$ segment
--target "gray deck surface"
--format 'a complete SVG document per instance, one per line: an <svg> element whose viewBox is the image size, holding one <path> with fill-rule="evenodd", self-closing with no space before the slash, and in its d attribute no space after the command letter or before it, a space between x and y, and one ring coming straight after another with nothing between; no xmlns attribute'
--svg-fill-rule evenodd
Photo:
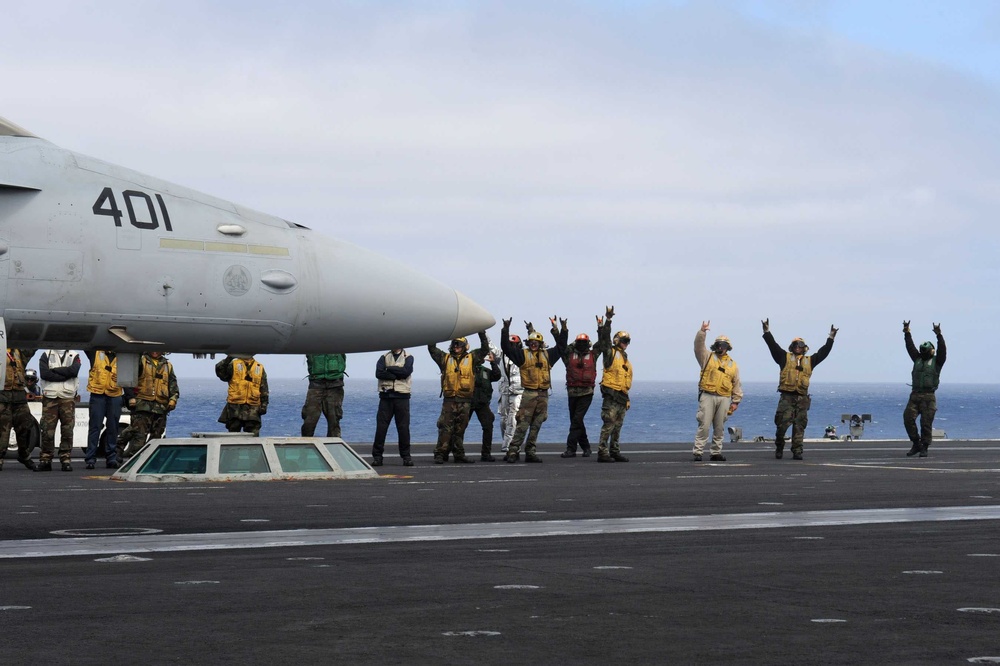
<svg viewBox="0 0 1000 666"><path fill-rule="evenodd" d="M776 460L768 443L725 444L726 463L693 463L689 444L622 445L630 463L598 464L595 457L560 460L558 444L543 445L544 464L432 465L429 444L415 445L417 466L405 469L390 445L378 480L159 485L110 482L104 469L32 473L8 458L0 479L0 616L4 664L293 664L331 663L572 664L944 664L1000 655L1000 442L936 442L928 459L906 458L907 442L807 442L804 461Z"/></svg>

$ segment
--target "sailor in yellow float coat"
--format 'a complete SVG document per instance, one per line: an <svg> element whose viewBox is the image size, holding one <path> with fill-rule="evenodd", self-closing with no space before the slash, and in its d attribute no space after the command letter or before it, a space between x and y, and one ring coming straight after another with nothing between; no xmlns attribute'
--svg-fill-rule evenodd
<svg viewBox="0 0 1000 666"><path fill-rule="evenodd" d="M118 423L121 415L123 400L123 389L118 385L116 353L112 351L97 350L85 352L91 365L87 387L89 394L89 424L87 445L85 451L85 463L87 469L94 469L101 438L102 428L106 431L105 448L106 468L118 468L120 462L117 457L116 444L118 437Z"/></svg>
<svg viewBox="0 0 1000 666"><path fill-rule="evenodd" d="M4 386L0 388L0 471L3 467L3 461L7 454L12 429L17 437L17 461L33 470L35 466L30 457L30 442L33 431L37 431L38 424L28 407L27 382L27 374L26 365L36 350L32 349L15 349L7 348L7 369Z"/></svg>
<svg viewBox="0 0 1000 666"><path fill-rule="evenodd" d="M235 432L244 431L259 437L261 426L261 416L266 415L269 399L269 393L266 372L262 364L256 361L252 355L237 357L227 356L216 364L216 375L220 380L228 382L229 386L226 404L218 420L226 425L228 431Z"/></svg>
<svg viewBox="0 0 1000 666"><path fill-rule="evenodd" d="M600 433L598 452L598 462L628 462L628 458L621 454L619 444L620 433L626 413L630 406L629 392L632 384L633 368L626 351L630 343L630 336L627 331L618 331L612 340L610 333L611 320L614 315L614 307L607 307L604 322L598 317L599 344L602 344L603 375L600 383L603 400L601 416L603 423Z"/></svg>
<svg viewBox="0 0 1000 666"><path fill-rule="evenodd" d="M835 337L838 330L832 324L826 343L814 354L805 356L809 349L802 338L795 338L789 346L787 352L778 345L769 329L769 319L762 320L763 337L774 360L781 368L778 389L780 396L774 420L776 426L775 445L775 457L780 460L783 456L785 437L790 425L792 429L791 448L794 460L802 460L804 435L808 422L808 411L811 405L809 386L812 372L829 354L833 347Z"/></svg>
<svg viewBox="0 0 1000 666"><path fill-rule="evenodd" d="M697 415L698 427L693 448L694 460L701 461L704 448L708 440L709 429L712 428L711 461L725 461L722 451L725 421L738 407L743 395L738 366L728 354L732 347L727 336L718 336L710 349L705 346L706 335L710 325L710 321L705 321L696 335L694 342L694 354L701 370L699 385L699 407Z"/></svg>
<svg viewBox="0 0 1000 666"><path fill-rule="evenodd" d="M503 322L501 337L501 348L504 355L519 367L523 392L520 406L516 416L516 428L505 459L510 464L519 460L519 450L523 441L526 462L537 463L543 462L536 454L536 444L541 425L547 418L547 409L551 378L550 370L564 355L568 337L567 319L560 320L561 327L556 338L556 347L552 349L543 349L544 336L534 330L530 323L526 321L529 331L527 349L523 349L510 341L510 318ZM549 319L555 328L556 316Z"/></svg>
<svg viewBox="0 0 1000 666"><path fill-rule="evenodd" d="M475 387L475 370L483 361L489 353L489 343L484 330L479 333L480 348L470 351L466 338L455 338L449 348L449 353L445 353L432 344L428 345L429 352L441 371L442 409L437 423L438 431L437 445L434 451L434 463L442 464L447 460L449 453L453 454L456 463L473 463L474 461L466 456L464 446L464 435L471 416L471 405Z"/></svg>

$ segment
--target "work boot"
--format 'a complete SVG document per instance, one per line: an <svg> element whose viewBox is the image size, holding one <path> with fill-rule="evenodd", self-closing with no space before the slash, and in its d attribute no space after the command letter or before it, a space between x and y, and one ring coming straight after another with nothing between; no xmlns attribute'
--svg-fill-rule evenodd
<svg viewBox="0 0 1000 666"><path fill-rule="evenodd" d="M61 471L65 472L69 472L73 471L73 469L70 462L68 461L64 461L62 462L61 463Z"/></svg>
<svg viewBox="0 0 1000 666"><path fill-rule="evenodd" d="M383 458L381 457L373 457L373 459L371 465L373 467L378 467L383 466Z"/></svg>
<svg viewBox="0 0 1000 666"><path fill-rule="evenodd" d="M18 462L19 462L30 470L35 472L36 467L35 463L30 458L18 458Z"/></svg>
<svg viewBox="0 0 1000 666"><path fill-rule="evenodd" d="M704 459L703 458L702 454L694 454L693 459L694 462L700 462Z"/></svg>
<svg viewBox="0 0 1000 666"><path fill-rule="evenodd" d="M505 461L508 463L514 463L518 462L519 458L519 453L515 452L509 452L505 457Z"/></svg>
<svg viewBox="0 0 1000 666"><path fill-rule="evenodd" d="M52 467L51 460L41 460L35 467L34 471L39 472L52 471Z"/></svg>
<svg viewBox="0 0 1000 666"><path fill-rule="evenodd" d="M455 456L454 461L456 463L472 464L476 462L475 461L463 455L459 456Z"/></svg>
<svg viewBox="0 0 1000 666"><path fill-rule="evenodd" d="M608 463L615 462L615 459L611 456L607 454L603 454L599 452L597 461L600 463Z"/></svg>
<svg viewBox="0 0 1000 666"><path fill-rule="evenodd" d="M108 461L110 462L106 462L106 468L109 469L116 469L120 467L119 463L115 461Z"/></svg>
<svg viewBox="0 0 1000 666"><path fill-rule="evenodd" d="M412 459L413 458L407 457L403 459L403 465L407 467L411 467L414 466L414 463Z"/></svg>
<svg viewBox="0 0 1000 666"><path fill-rule="evenodd" d="M619 453L612 453L611 456L616 462L628 462L629 460L628 458L623 455Z"/></svg>
<svg viewBox="0 0 1000 666"><path fill-rule="evenodd" d="M803 456L802 452L793 452L793 460L803 460Z"/></svg>
<svg viewBox="0 0 1000 666"><path fill-rule="evenodd" d="M924 458L928 456L928 447L926 446L921 446L919 450L918 458L919 457Z"/></svg>
<svg viewBox="0 0 1000 666"><path fill-rule="evenodd" d="M724 455L720 454L712 454L709 461L718 462L726 461L726 457Z"/></svg>
<svg viewBox="0 0 1000 666"><path fill-rule="evenodd" d="M493 462L496 460L495 459L492 455L488 454L482 454L480 460L484 462Z"/></svg>
<svg viewBox="0 0 1000 666"><path fill-rule="evenodd" d="M911 457L920 453L922 448L919 442L913 442L910 450L906 454L907 457Z"/></svg>
<svg viewBox="0 0 1000 666"><path fill-rule="evenodd" d="M542 459L538 457L535 453L526 453L525 458L525 463L543 463Z"/></svg>
<svg viewBox="0 0 1000 666"><path fill-rule="evenodd" d="M95 469L95 463L93 462L86 462L85 465L86 469L91 470Z"/></svg>
<svg viewBox="0 0 1000 666"><path fill-rule="evenodd" d="M591 455L591 449L589 445L582 445L582 457L590 457Z"/></svg>
<svg viewBox="0 0 1000 666"><path fill-rule="evenodd" d="M437 464L444 464L446 458L445 458L439 453L435 453L434 456L434 463Z"/></svg>
<svg viewBox="0 0 1000 666"><path fill-rule="evenodd" d="M576 450L567 448L567 450L563 452L560 456L562 458L567 458L576 457Z"/></svg>
<svg viewBox="0 0 1000 666"><path fill-rule="evenodd" d="M776 443L775 458L778 459L783 459L783 447L784 447L783 443Z"/></svg>

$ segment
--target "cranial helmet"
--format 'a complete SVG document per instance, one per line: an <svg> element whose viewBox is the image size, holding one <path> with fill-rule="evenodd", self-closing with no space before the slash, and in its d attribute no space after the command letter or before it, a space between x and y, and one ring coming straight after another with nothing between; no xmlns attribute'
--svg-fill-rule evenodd
<svg viewBox="0 0 1000 666"><path fill-rule="evenodd" d="M459 337L452 340L451 345L453 346L457 345L467 349L468 347L468 340L464 337Z"/></svg>
<svg viewBox="0 0 1000 666"><path fill-rule="evenodd" d="M509 342L516 345L520 345L522 341L521 342L521 338L517 335L510 335L509 338Z"/></svg>
<svg viewBox="0 0 1000 666"><path fill-rule="evenodd" d="M25 378L28 383L34 383L38 381L38 377L37 372L33 369L27 369L25 373Z"/></svg>
<svg viewBox="0 0 1000 666"><path fill-rule="evenodd" d="M919 350L921 357L928 359L934 356L935 352L935 348L933 344L929 341L925 341L920 345Z"/></svg>
<svg viewBox="0 0 1000 666"><path fill-rule="evenodd" d="M788 347L788 351L794 353L793 349L796 345L801 344L805 351L803 353L809 349L805 342L803 338L798 337L793 339Z"/></svg>
<svg viewBox="0 0 1000 666"><path fill-rule="evenodd" d="M630 342L630 334L626 331L623 330L616 333L613 338L613 344L616 345L621 341Z"/></svg>
<svg viewBox="0 0 1000 666"><path fill-rule="evenodd" d="M539 342L537 343L544 344L544 336L540 332L534 331L529 334L528 339L529 342L534 341Z"/></svg>
<svg viewBox="0 0 1000 666"><path fill-rule="evenodd" d="M585 333L580 333L576 338L576 342L590 342L590 340L589 336Z"/></svg>
<svg viewBox="0 0 1000 666"><path fill-rule="evenodd" d="M732 350L732 346L728 337L723 335L721 335L716 338L711 347L712 350L718 352L726 352Z"/></svg>

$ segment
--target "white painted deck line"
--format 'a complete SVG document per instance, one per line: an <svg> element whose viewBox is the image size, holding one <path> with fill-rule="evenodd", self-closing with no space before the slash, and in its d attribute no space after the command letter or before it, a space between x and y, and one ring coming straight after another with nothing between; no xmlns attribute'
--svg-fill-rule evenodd
<svg viewBox="0 0 1000 666"><path fill-rule="evenodd" d="M564 536L747 529L798 528L897 523L1000 520L1000 505L974 506L752 513L601 519L369 527L363 528L314 529L193 534L153 534L133 536L79 537L0 541L0 559L103 555L110 554L171 552L311 546Z"/></svg>

